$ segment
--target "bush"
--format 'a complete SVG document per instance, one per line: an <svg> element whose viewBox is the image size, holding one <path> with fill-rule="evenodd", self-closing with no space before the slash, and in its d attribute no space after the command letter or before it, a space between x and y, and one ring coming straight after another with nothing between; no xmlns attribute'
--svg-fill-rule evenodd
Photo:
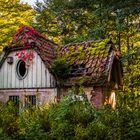
<svg viewBox="0 0 140 140"><path fill-rule="evenodd" d="M43 113L47 111L44 109L43 111L42 109L38 107L38 108L33 107L28 109L27 109L19 115L19 138L25 140L45 140L49 137L47 137L47 133L43 127L43 125L44 125L42 121L44 118L44 122L46 122L45 118L43 117L48 115L46 114L48 113Z"/></svg>
<svg viewBox="0 0 140 140"><path fill-rule="evenodd" d="M108 106L104 106L99 110L97 110L91 106L84 94L78 95L73 93L64 97L59 103L53 104L48 107L48 105L26 109L18 115L13 105L7 107L3 104L0 105L0 112L1 110L0 119L0 140L47 140L45 139L54 140L103 140L101 139L108 140L139 140L140 136L140 111L139 107L130 108L128 104L124 103L124 100L120 94L118 97L118 101L117 108L114 110Z"/></svg>
<svg viewBox="0 0 140 140"><path fill-rule="evenodd" d="M84 136L80 136L78 132L80 128L84 128L83 129L87 127L88 123L92 121L94 117L94 111L92 107L87 100L83 96L79 96L72 94L74 95L71 95L64 97L60 103L52 106L50 109L49 115L50 127L51 125L50 137L54 139L78 139L75 137L86 137L86 134L80 134Z"/></svg>
<svg viewBox="0 0 140 140"><path fill-rule="evenodd" d="M64 97L60 103L52 106L49 113L49 119L51 130L49 133L51 139L74 139L79 140L77 139L84 140L86 139L91 140L98 140L102 139L109 140L127 140L131 139L131 140L135 139L135 140L139 139L140 135L140 110L136 108L132 110L131 110L125 106L121 106L118 102L118 107L114 110L108 106L104 106L102 109L98 110L94 109L89 103L86 98L82 98L79 96L73 94L68 96Z"/></svg>
<svg viewBox="0 0 140 140"><path fill-rule="evenodd" d="M9 106L7 106L2 103L0 103L0 113L1 111L0 116L0 133L1 137L3 137L5 139L10 139L10 137L15 138L17 137L18 125L17 119L18 119L17 113L17 109L12 102L9 102L8 105Z"/></svg>
<svg viewBox="0 0 140 140"><path fill-rule="evenodd" d="M69 78L70 70L71 72L71 67L69 63L65 61L67 60L60 58L58 59L56 59L53 63L52 69L53 69L54 74L56 74L56 77L60 80L61 80L64 79L62 80Z"/></svg>

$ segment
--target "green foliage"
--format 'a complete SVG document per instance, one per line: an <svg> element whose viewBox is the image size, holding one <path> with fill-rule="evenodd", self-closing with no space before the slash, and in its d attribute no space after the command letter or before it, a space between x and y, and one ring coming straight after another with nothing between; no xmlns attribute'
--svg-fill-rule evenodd
<svg viewBox="0 0 140 140"><path fill-rule="evenodd" d="M140 127L140 121L139 117L140 113L139 109L135 108L134 107L132 112L128 106L122 105L121 106L121 102L125 101L121 98L122 93L118 95L119 100L118 105L116 110L112 110L109 106L104 106L101 110L97 110L93 109L87 100L87 99L82 96L78 96L74 94L73 94L66 97L64 97L60 103L52 106L50 109L49 118L51 129L51 130L49 134L51 139L79 139L83 140L87 139L96 140L100 139L111 140L118 140L125 139L123 140L132 139L139 139L140 133L139 135Z"/></svg>
<svg viewBox="0 0 140 140"><path fill-rule="evenodd" d="M54 60L52 68L54 73L55 75L56 73L56 77L59 79L63 79L63 80L68 78L70 73L71 67L69 63L65 61L67 60L59 58L55 60Z"/></svg>
<svg viewBox="0 0 140 140"><path fill-rule="evenodd" d="M131 0L127 1L121 0L110 0L105 1L99 0L100 1L90 0L64 0L60 2L59 0L45 0L44 3L37 3L37 4L35 9L37 13L35 26L41 31L52 37L52 36L58 39L60 44L61 43L66 43L83 41L91 39L102 39L110 37L114 39L114 41L118 44L122 44L125 42L120 42L120 38L126 41L127 39L124 37L131 35L129 34L134 34L137 32L136 29L137 27L135 26L136 22L133 21L138 21L139 13L140 13L140 9L137 4L140 4L139 0Z"/></svg>
<svg viewBox="0 0 140 140"><path fill-rule="evenodd" d="M83 128L83 132L85 127L87 127L88 122L91 122L93 118L94 117L93 112L94 111L88 101L83 97L85 96L78 96L74 94L64 97L60 103L50 108L49 118L51 127L50 136L51 138L56 139L74 139L77 137L75 136L77 133L78 137L81 137L81 135L86 135L87 134L82 134L80 130L78 130ZM80 134L78 133L79 131L80 133ZM82 136L84 137L86 136Z"/></svg>
<svg viewBox="0 0 140 140"><path fill-rule="evenodd" d="M35 27L36 27L42 32L46 34L50 37L52 38L53 36L54 41L55 41L62 44L78 41L82 41L86 39L87 39L87 35L90 27L95 24L88 12L84 11L83 9L77 8L73 8L73 0L72 2L67 0L66 1L52 0L54 1L47 0L43 2L45 3L37 3L35 9L37 13ZM88 23L87 21L88 18Z"/></svg>
<svg viewBox="0 0 140 140"><path fill-rule="evenodd" d="M7 136L10 136L14 138L17 136L17 130L18 132L17 123L18 125L17 118L18 120L17 114L17 110L15 109L17 109L10 101L7 107L3 104L1 102L0 109L0 113L1 111L0 116L0 134L1 136L2 134L5 139L9 137Z"/></svg>
<svg viewBox="0 0 140 140"><path fill-rule="evenodd" d="M43 125L42 123L43 111L45 111L45 110L41 111L40 108L32 108L28 109L23 112L19 115L19 120L18 122L19 130L18 132L20 139L29 140L39 140L39 139L43 140L47 139L47 133L45 133L45 129L44 131L42 124ZM47 114L48 113L44 114L47 118Z"/></svg>
<svg viewBox="0 0 140 140"><path fill-rule="evenodd" d="M51 37L54 37L54 41L58 42L60 44L64 44L89 40L101 40L110 38L120 51L122 55L123 64L124 70L124 76L125 92L132 94L137 94L140 90L140 73L139 69L140 56L139 58L140 50L139 52L140 46L140 28L139 24L140 6L139 8L140 0L108 0L105 1L101 0L95 1L97 0L64 0L60 2L59 0L45 0L44 3L38 3L35 9L37 13L35 26L40 31ZM73 52L66 54L66 56L69 62L73 61L76 56L79 60L83 57L83 53L78 49L79 53ZM96 47L91 50L89 50L91 54L98 53Z"/></svg>
<svg viewBox="0 0 140 140"><path fill-rule="evenodd" d="M0 28L1 32L0 37L0 51L2 50L1 48L6 46L9 45L10 45L12 38L16 31L19 27L20 26L27 25L31 25L33 21L34 12L32 8L29 5L21 3L20 0L1 0L0 3Z"/></svg>
<svg viewBox="0 0 140 140"><path fill-rule="evenodd" d="M0 139L3 140L13 140L13 139L6 135L7 134L0 133Z"/></svg>
<svg viewBox="0 0 140 140"><path fill-rule="evenodd" d="M28 140L39 140L37 139L46 140L47 138L47 133L44 131L48 130L43 126L45 121L45 123L46 123L48 119L46 121L47 115L46 110L43 106L39 108L32 108L25 110L19 114L17 116L17 111L15 107L15 106L10 103L7 107L3 104L0 105L0 109L1 113L0 116L0 139L3 140L11 140L15 139Z"/></svg>
<svg viewBox="0 0 140 140"><path fill-rule="evenodd" d="M111 106L103 106L99 111L91 106L83 92L78 95L75 94L75 90L71 90L70 95L63 97L59 103L53 104L49 106L44 105L39 107L27 109L22 112L17 116L14 106L10 105L11 106L5 107L2 103L0 106L0 111L2 112L0 115L0 136L1 140L11 140L15 139L24 140L40 140L38 139L44 140L48 139L59 140L86 140L84 139L93 140L103 140L101 139L110 140L129 140L127 139L135 140L139 140L140 134L140 113L139 106L131 105L136 103L134 99L133 103L128 101L130 101L129 94L122 95L124 94L118 92L118 99L117 106L116 110L112 110Z"/></svg>

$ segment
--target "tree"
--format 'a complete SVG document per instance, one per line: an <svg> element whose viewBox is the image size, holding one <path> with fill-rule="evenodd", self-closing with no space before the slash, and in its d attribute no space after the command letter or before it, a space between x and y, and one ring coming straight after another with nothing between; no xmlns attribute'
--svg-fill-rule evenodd
<svg viewBox="0 0 140 140"><path fill-rule="evenodd" d="M1 0L0 3L0 33L0 47L2 50L2 47L9 45L13 36L15 32L19 27L19 26L26 25L31 25L33 21L34 12L32 8L29 5L21 3L20 0Z"/></svg>
<svg viewBox="0 0 140 140"><path fill-rule="evenodd" d="M139 0L131 0L127 1L119 0L112 0L108 1L98 0L100 1L94 0L86 0L88 1L80 0L61 0L63 1L57 0L45 0L44 3L37 3L36 8L35 8L38 14L37 13L36 20L36 26L39 27L42 32L47 32L48 35L60 37L61 38L63 43L67 43L69 42L90 39L99 39L106 38L111 34L114 39L119 46L119 48L121 44L120 39L121 35L128 34L128 32L133 29L132 28L129 23L135 21L139 17L140 9L138 6L139 2ZM51 30L53 27L58 30ZM129 47L128 43L127 43L128 49ZM133 26L134 28L134 23ZM128 42L128 37L127 40Z"/></svg>
<svg viewBox="0 0 140 140"><path fill-rule="evenodd" d="M90 12L92 11L87 11L81 8L73 7L72 2L71 2L67 0L61 0L63 1L56 0L50 1L52 0L47 0L43 2L45 3L37 3L35 9L37 13L35 27L37 27L39 31L46 34L50 37L52 37L56 39L53 41L56 41L61 44L69 43L70 42L86 40L88 39L88 33L90 28L95 24L93 20L92 19L92 15Z"/></svg>

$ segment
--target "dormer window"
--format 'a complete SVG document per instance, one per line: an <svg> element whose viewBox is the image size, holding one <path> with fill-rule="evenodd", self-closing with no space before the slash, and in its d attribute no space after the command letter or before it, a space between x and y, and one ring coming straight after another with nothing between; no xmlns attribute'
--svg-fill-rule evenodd
<svg viewBox="0 0 140 140"><path fill-rule="evenodd" d="M16 70L18 78L21 80L25 78L27 74L27 71L26 64L23 60L19 60L17 64Z"/></svg>
<svg viewBox="0 0 140 140"><path fill-rule="evenodd" d="M82 75L85 71L85 64L75 64L77 65L72 65L71 72L72 75Z"/></svg>

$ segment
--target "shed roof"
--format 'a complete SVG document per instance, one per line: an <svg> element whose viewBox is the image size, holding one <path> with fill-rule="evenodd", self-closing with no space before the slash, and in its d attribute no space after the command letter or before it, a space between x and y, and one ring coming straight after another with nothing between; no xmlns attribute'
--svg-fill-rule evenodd
<svg viewBox="0 0 140 140"><path fill-rule="evenodd" d="M60 52L60 57L65 57L65 58L68 62L72 64L71 78L68 80L70 84L70 82L76 80L75 82L77 82L77 77L84 77L88 79L86 82L88 85L89 83L101 85L105 84L108 80L108 77L111 71L114 58L119 56L119 53L111 41L107 40L102 41L104 42L100 42L90 41L78 43L65 45L66 46L61 47Z"/></svg>

